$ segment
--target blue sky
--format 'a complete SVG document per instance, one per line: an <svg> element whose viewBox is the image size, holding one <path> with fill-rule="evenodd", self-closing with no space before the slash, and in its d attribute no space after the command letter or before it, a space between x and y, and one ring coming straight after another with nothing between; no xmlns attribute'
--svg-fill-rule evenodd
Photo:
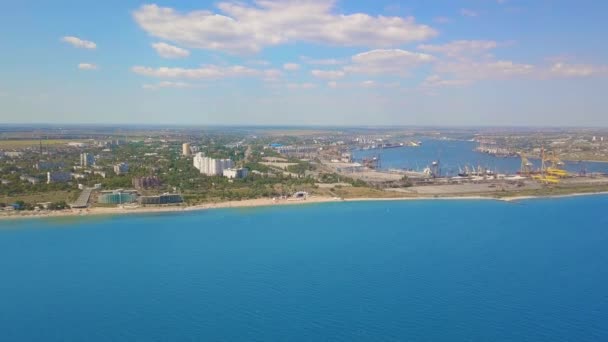
<svg viewBox="0 0 608 342"><path fill-rule="evenodd" d="M0 16L0 123L104 123L310 125L468 125L607 126L608 48L605 43L607 3L603 1L497 0L409 1L293 1L261 0L256 2L206 1L23 1L5 1Z"/></svg>

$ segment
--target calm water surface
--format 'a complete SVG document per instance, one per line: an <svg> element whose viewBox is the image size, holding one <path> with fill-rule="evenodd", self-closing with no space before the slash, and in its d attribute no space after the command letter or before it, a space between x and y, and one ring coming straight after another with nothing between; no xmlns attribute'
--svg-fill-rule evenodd
<svg viewBox="0 0 608 342"><path fill-rule="evenodd" d="M441 164L442 175L453 176L457 175L460 168L464 170L465 166L477 168L479 166L492 170L498 173L508 173L512 174L520 170L521 164L521 158L508 158L496 157L486 154L473 151L477 145L475 142L425 139L421 147L409 147L360 151L354 151L354 157L359 160L369 156L381 156L381 169L401 168L421 171L435 160L440 160ZM600 162L565 162L565 168L572 173L578 173L582 171L608 173L608 163ZM531 159L534 169L540 169L541 165L540 160Z"/></svg>
<svg viewBox="0 0 608 342"><path fill-rule="evenodd" d="M270 208L209 210L195 213L55 220L0 221L0 330L4 341L415 341L608 341L608 196L591 196L565 199L549 199L507 203L491 201L423 201L339 203Z"/></svg>

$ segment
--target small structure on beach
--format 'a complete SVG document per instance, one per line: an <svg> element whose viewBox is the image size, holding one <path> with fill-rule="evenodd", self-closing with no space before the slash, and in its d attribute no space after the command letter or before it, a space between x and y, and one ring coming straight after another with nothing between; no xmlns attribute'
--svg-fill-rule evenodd
<svg viewBox="0 0 608 342"><path fill-rule="evenodd" d="M294 192L293 198L301 200L307 199L308 195L308 193L303 191L299 191L295 193Z"/></svg>

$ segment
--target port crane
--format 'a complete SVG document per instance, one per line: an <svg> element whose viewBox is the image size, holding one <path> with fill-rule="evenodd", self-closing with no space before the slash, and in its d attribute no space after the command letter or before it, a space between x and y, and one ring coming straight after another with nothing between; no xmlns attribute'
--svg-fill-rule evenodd
<svg viewBox="0 0 608 342"><path fill-rule="evenodd" d="M530 176L533 172L533 165L529 160L525 154L526 153L521 152L519 153L521 160L520 175L525 176Z"/></svg>
<svg viewBox="0 0 608 342"><path fill-rule="evenodd" d="M554 151L549 152L545 152L545 148L541 148L541 171L540 175L535 175L533 178L545 184L558 184L561 180L563 178L567 177L568 175L567 171L563 170L564 163L562 162Z"/></svg>

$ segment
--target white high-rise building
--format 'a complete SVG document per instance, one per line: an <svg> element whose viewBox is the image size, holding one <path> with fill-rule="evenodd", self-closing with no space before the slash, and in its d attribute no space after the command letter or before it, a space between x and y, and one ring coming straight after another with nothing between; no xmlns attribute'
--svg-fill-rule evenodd
<svg viewBox="0 0 608 342"><path fill-rule="evenodd" d="M183 143L182 148L182 155L185 156L190 156L191 154L191 147L190 143Z"/></svg>
<svg viewBox="0 0 608 342"><path fill-rule="evenodd" d="M81 153L80 158L80 166L84 168L92 166L95 164L95 159L93 154L84 152L86 153Z"/></svg>
<svg viewBox="0 0 608 342"><path fill-rule="evenodd" d="M223 171L233 167L233 161L229 159L217 159L206 157L202 153L198 153L194 156L193 163L194 167L198 169L201 174L205 174L211 176L223 175Z"/></svg>
<svg viewBox="0 0 608 342"><path fill-rule="evenodd" d="M246 178L248 175L248 169L244 168L228 168L223 171L223 176L228 178L231 179L239 179Z"/></svg>
<svg viewBox="0 0 608 342"><path fill-rule="evenodd" d="M129 170L129 165L126 163L123 162L115 165L114 166L114 171L117 175L121 175L127 173Z"/></svg>

